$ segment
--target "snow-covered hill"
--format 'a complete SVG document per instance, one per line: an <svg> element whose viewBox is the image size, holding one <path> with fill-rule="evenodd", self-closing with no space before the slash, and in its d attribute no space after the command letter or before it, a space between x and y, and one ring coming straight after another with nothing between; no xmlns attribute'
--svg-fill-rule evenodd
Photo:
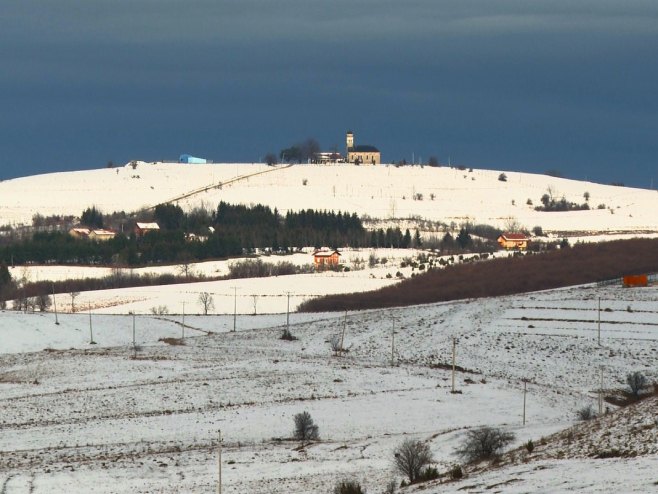
<svg viewBox="0 0 658 494"><path fill-rule="evenodd" d="M133 316L92 315L94 345L90 345L89 317L85 314L63 314L57 326L51 314L0 313L0 491L5 492L62 493L67 492L132 493L214 492L217 481L217 431L223 431L223 493L328 493L339 478L356 478L372 493L382 492L390 479L402 480L393 468L393 449L408 437L428 442L440 471L444 472L457 462L454 452L468 429L486 424L516 433L515 448L532 439L537 448L528 462L520 455L505 468L469 476L458 483L407 488L398 492L652 492L655 486L656 442L655 401L644 405L637 416L626 410L580 429L553 435L575 423L575 410L596 402L602 368L604 390L623 388L626 374L640 369L652 382L658 378L658 319L657 290L586 286L500 298L446 303L344 314L292 314L290 323L296 342L279 340L286 315L240 316L237 331L232 333L232 315L186 317L186 345L170 345L161 339L181 336L181 317L138 315L135 321L137 350L132 347ZM294 414L307 410L319 426L321 441L302 450L290 439ZM457 365L467 370L457 375L458 394L451 394L450 364L453 337L457 339ZM328 340L344 328L347 353L342 357L333 356ZM591 448L624 450L625 458L594 459ZM600 346L596 326L599 296L602 300ZM526 425L523 421L523 380L527 378Z"/></svg>
<svg viewBox="0 0 658 494"><path fill-rule="evenodd" d="M529 229L540 225L545 231L594 232L658 232L658 195L656 191L613 186L525 173L505 172L506 181L500 181L500 171L408 166L301 165L223 164L198 165L136 162L122 167L41 175L0 182L0 224L30 224L34 214L50 215L61 214L79 215L85 208L94 205L106 213L123 210L129 212L172 200L186 208L202 205L213 209L221 199L230 203L265 204L283 211L308 208L344 211L378 219L416 218L460 224L466 221L488 224L502 228L514 221ZM547 213L533 210L544 194L580 204L588 202L591 210Z"/></svg>

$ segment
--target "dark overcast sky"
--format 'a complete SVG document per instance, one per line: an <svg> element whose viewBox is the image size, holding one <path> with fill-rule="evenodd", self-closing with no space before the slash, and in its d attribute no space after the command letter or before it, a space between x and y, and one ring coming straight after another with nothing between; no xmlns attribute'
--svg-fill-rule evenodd
<svg viewBox="0 0 658 494"><path fill-rule="evenodd" d="M647 187L658 179L658 1L416 0L200 0L4 0L0 6L0 179L51 171L103 167L110 159L120 165L131 159L174 159L184 152L221 161L253 161L307 137L315 137L325 149L344 146L344 131L354 129L357 143L378 145L385 161L411 160L412 154L476 167L539 172L558 170L566 177Z"/></svg>

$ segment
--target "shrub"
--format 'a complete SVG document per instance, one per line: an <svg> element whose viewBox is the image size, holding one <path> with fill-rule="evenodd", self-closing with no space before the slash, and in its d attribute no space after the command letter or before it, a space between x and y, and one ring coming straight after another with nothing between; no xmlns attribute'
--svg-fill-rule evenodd
<svg viewBox="0 0 658 494"><path fill-rule="evenodd" d="M352 480L342 480L336 484L333 490L333 494L365 494L359 482Z"/></svg>
<svg viewBox="0 0 658 494"><path fill-rule="evenodd" d="M342 348L342 341L341 335L337 334L333 335L332 335L329 341L332 350L335 356L338 356L340 351L344 350Z"/></svg>
<svg viewBox="0 0 658 494"><path fill-rule="evenodd" d="M532 440L530 439L525 445L527 451L531 454L534 450L534 444Z"/></svg>
<svg viewBox="0 0 658 494"><path fill-rule="evenodd" d="M281 340L290 341L294 341L298 339L298 338L293 335L288 328L285 328L282 333L280 337Z"/></svg>
<svg viewBox="0 0 658 494"><path fill-rule="evenodd" d="M516 437L513 433L506 432L498 428L488 426L484 426L477 429L469 430L461 446L456 450L456 454L469 463L497 457L507 445L511 443Z"/></svg>
<svg viewBox="0 0 658 494"><path fill-rule="evenodd" d="M319 439L319 429L317 425L315 425L311 415L305 411L294 416L294 425L293 437L301 442L302 446L308 442Z"/></svg>
<svg viewBox="0 0 658 494"><path fill-rule="evenodd" d="M428 445L418 440L407 439L394 450L394 462L397 470L402 474L408 477L411 484L418 480L424 468L434 461L430 449Z"/></svg>
<svg viewBox="0 0 658 494"><path fill-rule="evenodd" d="M579 409L576 413L578 419L584 421L588 421L596 418L596 414L593 409L592 405L590 404Z"/></svg>
<svg viewBox="0 0 658 494"><path fill-rule="evenodd" d="M455 465L450 469L449 474L450 479L455 480L457 480L463 478L463 471L460 465Z"/></svg>
<svg viewBox="0 0 658 494"><path fill-rule="evenodd" d="M440 475L436 467L428 466L422 470L416 481L419 482L424 482L436 479L440 477Z"/></svg>
<svg viewBox="0 0 658 494"><path fill-rule="evenodd" d="M626 379L632 395L637 399L640 395L643 389L647 388L648 384L647 378L641 372L638 371L628 374Z"/></svg>

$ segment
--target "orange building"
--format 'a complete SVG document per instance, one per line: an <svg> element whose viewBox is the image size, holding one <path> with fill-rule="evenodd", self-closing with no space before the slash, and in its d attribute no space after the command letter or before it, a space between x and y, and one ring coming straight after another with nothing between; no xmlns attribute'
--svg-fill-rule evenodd
<svg viewBox="0 0 658 494"><path fill-rule="evenodd" d="M530 241L530 240L525 234L519 233L511 233L507 232L500 235L497 240L501 247L507 250L512 250L516 249L521 250L526 250Z"/></svg>
<svg viewBox="0 0 658 494"><path fill-rule="evenodd" d="M339 260L340 254L338 250L318 250L313 253L314 259L314 266L316 271L321 271L323 270L336 268L339 264Z"/></svg>

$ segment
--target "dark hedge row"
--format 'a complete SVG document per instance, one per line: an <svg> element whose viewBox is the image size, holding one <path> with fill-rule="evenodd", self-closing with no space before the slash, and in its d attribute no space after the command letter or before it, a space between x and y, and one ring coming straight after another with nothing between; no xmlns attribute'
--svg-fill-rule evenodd
<svg viewBox="0 0 658 494"><path fill-rule="evenodd" d="M412 305L462 299L500 296L588 283L620 278L625 275L658 272L658 239L635 239L631 240L586 244L578 244L573 247L539 254L497 259L453 266L443 269L437 269L376 291L329 296L307 301L298 309L303 312L358 310Z"/></svg>

